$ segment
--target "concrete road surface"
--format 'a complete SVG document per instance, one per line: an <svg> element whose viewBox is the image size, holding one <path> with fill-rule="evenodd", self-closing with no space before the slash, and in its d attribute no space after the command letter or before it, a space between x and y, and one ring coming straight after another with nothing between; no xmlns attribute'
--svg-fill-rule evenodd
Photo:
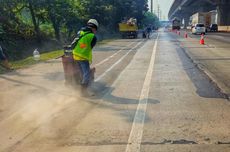
<svg viewBox="0 0 230 152"><path fill-rule="evenodd" d="M230 152L230 103L219 90L210 80L192 61L186 54L181 41L176 35L166 32L153 33L151 39L145 40L141 39L117 40L95 47L93 66L97 69L95 82L90 89L96 95L91 98L82 98L76 88L64 85L64 79L62 65L60 60L53 60L0 76L0 152L7 152L175 152Z"/></svg>

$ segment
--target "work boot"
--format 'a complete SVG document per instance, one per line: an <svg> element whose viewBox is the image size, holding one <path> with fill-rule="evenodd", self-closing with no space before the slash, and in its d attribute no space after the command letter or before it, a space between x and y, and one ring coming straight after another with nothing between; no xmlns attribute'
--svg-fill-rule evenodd
<svg viewBox="0 0 230 152"><path fill-rule="evenodd" d="M92 97L96 95L92 92L88 90L88 85L81 85L81 95L84 97Z"/></svg>
<svg viewBox="0 0 230 152"><path fill-rule="evenodd" d="M86 84L82 85L81 86L81 96L85 97L89 97L90 95L88 93L88 85L84 85Z"/></svg>

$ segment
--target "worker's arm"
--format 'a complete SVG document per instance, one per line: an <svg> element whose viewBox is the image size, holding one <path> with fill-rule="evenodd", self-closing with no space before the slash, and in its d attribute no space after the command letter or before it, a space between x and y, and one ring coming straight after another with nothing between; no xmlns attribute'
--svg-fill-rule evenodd
<svg viewBox="0 0 230 152"><path fill-rule="evenodd" d="M97 40L96 36L95 35L91 43L91 48L93 48L96 44Z"/></svg>

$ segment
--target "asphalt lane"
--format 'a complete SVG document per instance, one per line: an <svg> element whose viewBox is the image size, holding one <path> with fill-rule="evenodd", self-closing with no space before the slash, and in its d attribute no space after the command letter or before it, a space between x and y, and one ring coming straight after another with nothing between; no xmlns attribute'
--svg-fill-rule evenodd
<svg viewBox="0 0 230 152"><path fill-rule="evenodd" d="M192 62L187 56L178 41L176 36L169 33L161 33L158 46L155 65L152 78L151 89L149 96L150 99L156 102L153 104L148 104L143 134L143 139L141 145L141 152L147 152L151 151L158 152L171 152L206 151L208 152L213 151L223 151L225 152L230 151L229 140L230 142L230 132L229 125L230 127L229 115L230 105L228 101L220 94L218 90L196 66ZM226 143L225 145L220 143Z"/></svg>
<svg viewBox="0 0 230 152"><path fill-rule="evenodd" d="M110 93L113 89L112 85L123 70L132 59L138 49L146 43L141 39L135 40L118 40L97 46L94 53L94 65L97 65L107 58L110 58L97 68L97 74L96 78L104 73L108 69L113 67L99 82L95 83L98 99L89 99L81 98L78 91L74 88L65 86L62 67L61 60L53 60L43 63L38 64L26 69L22 69L0 76L1 86L0 100L1 104L0 123L0 151L49 151L50 147L54 152L64 147L65 152L67 147L74 147L75 143L81 150L81 144L84 148L91 145L105 145L110 144L109 140L105 142L100 135L104 125L96 125L102 121L104 116L108 115L109 119L105 118L104 119L115 121L117 120L109 117L110 113L114 113L114 111L123 111L124 106L116 107L111 107L107 105L103 105L104 102L112 103L118 100L132 101L132 99L113 96ZM120 132L111 126L111 131L106 132L105 137L108 135L113 139L117 139L117 145L120 145L120 138L124 133ZM92 124L86 124L90 128L83 127L83 132L80 128L85 125L84 120L91 119L97 120L96 124L92 120ZM98 119L99 114L93 115L99 109L107 109L108 112L101 111L105 114ZM107 100L102 101L101 95ZM119 63L116 61L123 59ZM79 137L83 138L78 141ZM124 119L119 117L116 119Z"/></svg>
<svg viewBox="0 0 230 152"><path fill-rule="evenodd" d="M207 78L191 61L185 54L179 42L172 34L163 32L153 34L151 39L147 40L138 39L124 40L117 40L95 47L93 66L97 67L96 81L92 87L96 94L96 98L81 98L74 88L64 86L64 80L61 60L55 60L40 64L8 74L0 76L1 87L0 131L0 151L7 152L53 152L116 152L127 151L138 152L199 151L229 151L230 123L229 117L230 111L230 104Z"/></svg>
<svg viewBox="0 0 230 152"><path fill-rule="evenodd" d="M229 37L229 33L211 33L212 35L207 34L204 38L205 42L205 45L200 45L199 42L199 35L194 35L190 36L187 39L183 38L183 31L180 36L171 33L178 42L180 45L184 50L197 66L205 72L218 87L225 95L228 98L230 98L230 67L229 69L230 63L230 45L228 35Z"/></svg>
<svg viewBox="0 0 230 152"><path fill-rule="evenodd" d="M205 35L205 39L209 44L210 42L212 46L213 45L221 46L221 45L218 45L219 42L220 44L221 42L222 46L223 47L229 46L228 47L230 46L229 42L230 44L230 33L214 32L207 32ZM200 39L200 35L195 35L190 32L189 31L189 36L192 38Z"/></svg>

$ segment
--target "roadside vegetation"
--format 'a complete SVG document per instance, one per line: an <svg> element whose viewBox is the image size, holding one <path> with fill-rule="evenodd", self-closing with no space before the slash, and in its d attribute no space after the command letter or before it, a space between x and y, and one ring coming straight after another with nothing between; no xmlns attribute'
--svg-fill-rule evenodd
<svg viewBox="0 0 230 152"><path fill-rule="evenodd" d="M86 23L89 18L94 18L98 20L100 24L100 27L98 33L98 37L100 40L110 38L112 38L118 34L118 23L126 17L127 18L133 17L137 19L139 27L144 27L149 24L158 25L158 20L155 15L148 12L148 0L73 0L0 0L0 43L12 64L16 68L21 67L18 63L30 60L33 50L37 47L41 54L53 51L61 52L62 45L72 41L78 30Z"/></svg>

